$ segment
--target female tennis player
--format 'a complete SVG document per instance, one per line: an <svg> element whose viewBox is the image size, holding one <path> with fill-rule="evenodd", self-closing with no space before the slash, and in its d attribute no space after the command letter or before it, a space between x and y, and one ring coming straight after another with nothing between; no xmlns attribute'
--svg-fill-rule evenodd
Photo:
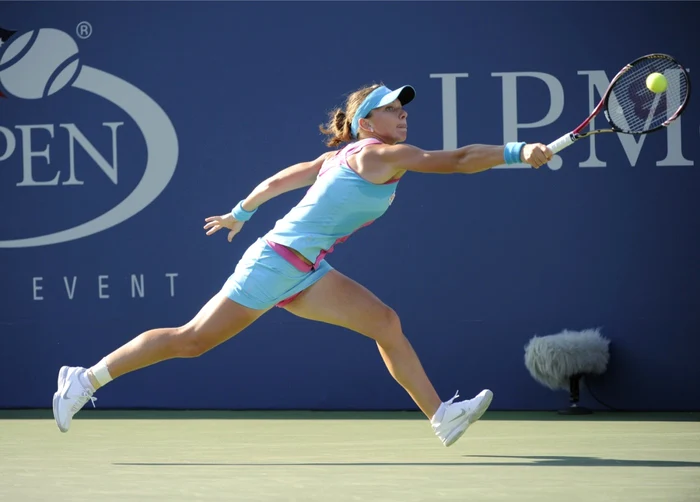
<svg viewBox="0 0 700 502"><path fill-rule="evenodd" d="M476 144L449 151L425 151L404 143L407 137L407 113L403 107L415 97L414 87L404 86L392 91L383 85L371 85L350 94L343 109L333 110L328 124L319 129L329 137L327 147L344 147L321 155L314 160L293 165L262 182L227 214L205 218L206 236L227 229L229 243L263 203L288 191L310 186L304 197L264 235L249 247L220 291L184 326L150 330L143 333L105 357L91 368L62 366L58 375L58 389L53 398L53 410L58 429L68 431L73 416L90 400L94 404L94 392L117 377L168 359L197 357L236 335L276 305L300 317L344 327L373 339L391 375L406 391L429 420L434 432L445 446L450 446L486 411L492 399L492 392L486 389L470 400L455 402L456 395L447 401L441 401L404 333L398 315L367 289L331 267L325 259L338 243L344 242L352 233L376 220L390 207L399 180L408 172L433 173L477 173L505 163L525 162L536 168L546 163L553 154L544 144L509 143L501 146Z"/></svg>

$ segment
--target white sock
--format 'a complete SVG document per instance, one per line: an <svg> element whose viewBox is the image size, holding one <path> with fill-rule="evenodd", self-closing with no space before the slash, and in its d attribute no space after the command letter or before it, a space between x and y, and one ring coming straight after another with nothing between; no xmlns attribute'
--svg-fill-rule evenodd
<svg viewBox="0 0 700 502"><path fill-rule="evenodd" d="M106 364L103 358L102 360L88 370L93 374L93 375L98 382L101 388L107 384L112 381L112 377L109 372Z"/></svg>

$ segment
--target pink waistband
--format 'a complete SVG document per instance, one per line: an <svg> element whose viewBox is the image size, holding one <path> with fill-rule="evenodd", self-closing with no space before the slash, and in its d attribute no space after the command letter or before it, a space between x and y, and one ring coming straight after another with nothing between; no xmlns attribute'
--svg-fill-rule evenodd
<svg viewBox="0 0 700 502"><path fill-rule="evenodd" d="M285 246L275 242L265 239L265 241L274 251L300 271L307 273L317 268L321 262L328 254L332 253L336 245L343 243L354 233L360 229L358 228L350 234L336 240L329 250L321 250L313 266L311 266ZM363 228L373 223L376 220L372 220L367 222L359 228Z"/></svg>
<svg viewBox="0 0 700 502"><path fill-rule="evenodd" d="M305 262L295 254L286 247L282 245L272 241L266 239L265 242L276 252L283 258L290 263L301 272L310 272L313 268Z"/></svg>

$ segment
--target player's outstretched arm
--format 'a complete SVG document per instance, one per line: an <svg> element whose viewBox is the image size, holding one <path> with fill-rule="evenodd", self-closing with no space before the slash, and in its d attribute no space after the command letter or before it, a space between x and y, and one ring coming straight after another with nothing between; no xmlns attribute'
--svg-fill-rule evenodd
<svg viewBox="0 0 700 502"><path fill-rule="evenodd" d="M529 144L521 143L510 143L506 145L492 145L474 144L465 146L455 150L427 151L410 145L402 144L384 146L373 149L365 155L365 162L375 162L393 167L397 172L404 171L412 171L425 173L444 174L462 173L467 174L482 172L498 165L523 162L537 168L551 160L552 153L544 144L538 143Z"/></svg>

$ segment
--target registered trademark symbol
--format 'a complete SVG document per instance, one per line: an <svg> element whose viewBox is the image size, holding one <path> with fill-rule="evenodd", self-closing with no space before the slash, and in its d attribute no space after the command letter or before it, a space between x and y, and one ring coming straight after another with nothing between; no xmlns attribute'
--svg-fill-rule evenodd
<svg viewBox="0 0 700 502"><path fill-rule="evenodd" d="M86 21L82 21L77 25L76 32L77 36L82 39L88 39L92 34L93 29L90 23Z"/></svg>

